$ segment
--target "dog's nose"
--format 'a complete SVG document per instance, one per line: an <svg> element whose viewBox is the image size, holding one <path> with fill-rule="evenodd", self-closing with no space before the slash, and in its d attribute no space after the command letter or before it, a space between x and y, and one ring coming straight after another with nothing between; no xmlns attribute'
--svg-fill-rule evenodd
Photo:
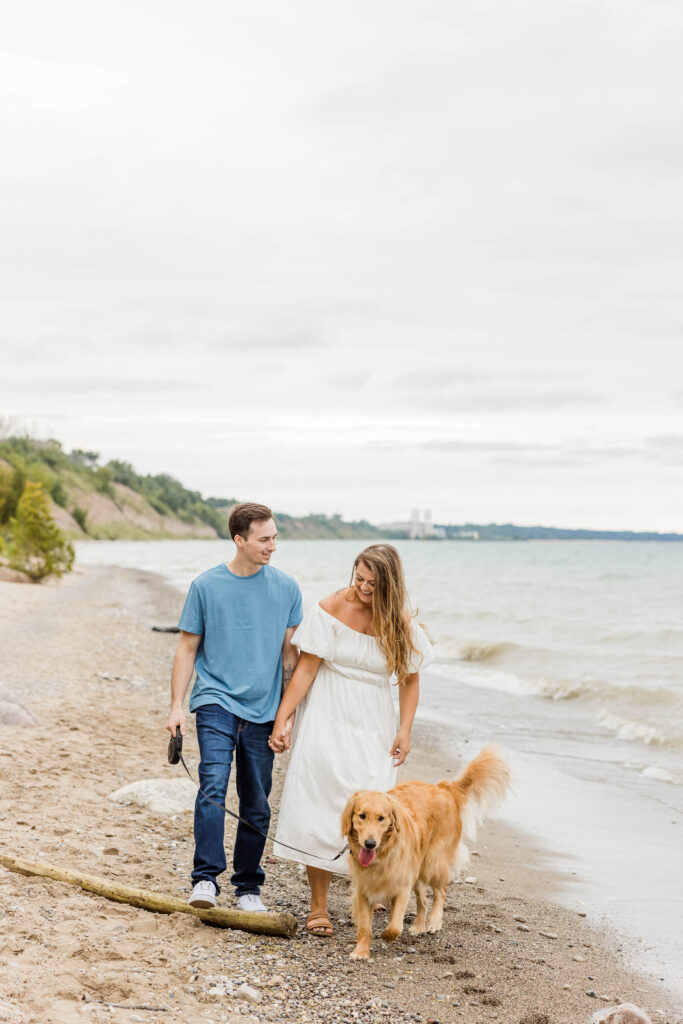
<svg viewBox="0 0 683 1024"><path fill-rule="evenodd" d="M369 838L364 841L364 847L369 850L375 849L377 845L377 840Z"/></svg>

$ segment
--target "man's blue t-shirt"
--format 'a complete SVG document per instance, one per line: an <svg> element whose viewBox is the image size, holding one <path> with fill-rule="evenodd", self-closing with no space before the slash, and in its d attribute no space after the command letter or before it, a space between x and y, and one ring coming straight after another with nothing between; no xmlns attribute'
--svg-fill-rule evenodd
<svg viewBox="0 0 683 1024"><path fill-rule="evenodd" d="M266 564L254 575L243 577L234 575L224 563L203 573L192 583L179 621L179 629L202 636L195 660L196 679L190 698L190 712L209 704L219 704L238 717L258 724L274 720L280 702L282 689L282 647L286 629L299 624L302 618L302 597L297 583L291 576Z"/></svg>

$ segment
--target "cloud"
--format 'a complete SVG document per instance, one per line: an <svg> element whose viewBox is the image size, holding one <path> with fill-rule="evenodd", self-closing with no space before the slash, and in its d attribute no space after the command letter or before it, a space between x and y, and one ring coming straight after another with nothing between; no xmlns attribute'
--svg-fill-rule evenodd
<svg viewBox="0 0 683 1024"><path fill-rule="evenodd" d="M424 407L446 410L456 413L508 413L514 411L528 412L550 411L569 408L596 407L605 404L606 399L594 393L578 391L548 390L539 391L527 389L499 389L461 388L445 385L440 389L434 388L429 391L417 389L411 396L412 400Z"/></svg>
<svg viewBox="0 0 683 1024"><path fill-rule="evenodd" d="M525 465L530 467L553 466L587 466L613 462L622 463L629 460L645 460L656 458L662 461L674 461L683 459L683 435L672 435L659 438L648 439L641 444L625 445L613 445L597 444L581 439L568 439L555 442L535 442L517 441L498 438L486 440L471 440L460 438L436 438L414 442L379 442L374 446L385 451L398 451L415 450L435 454L474 456L482 456L487 463Z"/></svg>
<svg viewBox="0 0 683 1024"><path fill-rule="evenodd" d="M673 463L679 466L683 464L683 434L668 434L648 438L645 444L645 455L665 463Z"/></svg>
<svg viewBox="0 0 683 1024"><path fill-rule="evenodd" d="M282 350L296 350L323 347L325 343L322 337L311 332L287 332L271 334L252 330L229 332L205 345L206 351L227 352L252 350L256 348Z"/></svg>
<svg viewBox="0 0 683 1024"><path fill-rule="evenodd" d="M373 373L363 370L353 372L336 374L328 378L328 385L345 390L363 390L369 385L373 378Z"/></svg>
<svg viewBox="0 0 683 1024"><path fill-rule="evenodd" d="M114 394L119 396L145 394L154 395L160 392L168 393L189 390L196 391L200 386L185 379L157 378L156 377L143 379L132 376L118 377L108 376L104 371L101 375L75 376L42 376L18 378L5 381L12 389L19 388L26 394L46 394L93 395Z"/></svg>
<svg viewBox="0 0 683 1024"><path fill-rule="evenodd" d="M574 407L596 406L604 404L605 398L593 392L552 385L556 381L566 382L579 376L575 373L562 373L550 370L536 371L523 371L471 366L433 366L427 369L417 369L400 374L389 383L388 387L432 408L449 409L455 412L508 412L514 410L541 410Z"/></svg>

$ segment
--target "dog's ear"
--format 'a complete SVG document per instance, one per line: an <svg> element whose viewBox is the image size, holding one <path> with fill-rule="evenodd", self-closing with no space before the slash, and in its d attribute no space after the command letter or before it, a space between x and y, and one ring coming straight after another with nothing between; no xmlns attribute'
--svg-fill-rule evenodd
<svg viewBox="0 0 683 1024"><path fill-rule="evenodd" d="M398 804L393 798L390 798L391 810L392 825L396 832L400 832L400 812Z"/></svg>
<svg viewBox="0 0 683 1024"><path fill-rule="evenodd" d="M352 830L352 823L356 794L355 792L348 800L343 812L341 822L341 832L344 837L348 837Z"/></svg>

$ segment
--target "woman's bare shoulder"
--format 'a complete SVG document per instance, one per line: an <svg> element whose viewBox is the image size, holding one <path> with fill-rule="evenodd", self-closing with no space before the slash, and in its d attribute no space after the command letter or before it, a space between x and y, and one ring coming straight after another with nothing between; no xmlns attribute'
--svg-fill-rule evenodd
<svg viewBox="0 0 683 1024"><path fill-rule="evenodd" d="M347 588L343 588L327 596L319 601L320 606L323 610L336 617L339 617L339 611L344 607Z"/></svg>

